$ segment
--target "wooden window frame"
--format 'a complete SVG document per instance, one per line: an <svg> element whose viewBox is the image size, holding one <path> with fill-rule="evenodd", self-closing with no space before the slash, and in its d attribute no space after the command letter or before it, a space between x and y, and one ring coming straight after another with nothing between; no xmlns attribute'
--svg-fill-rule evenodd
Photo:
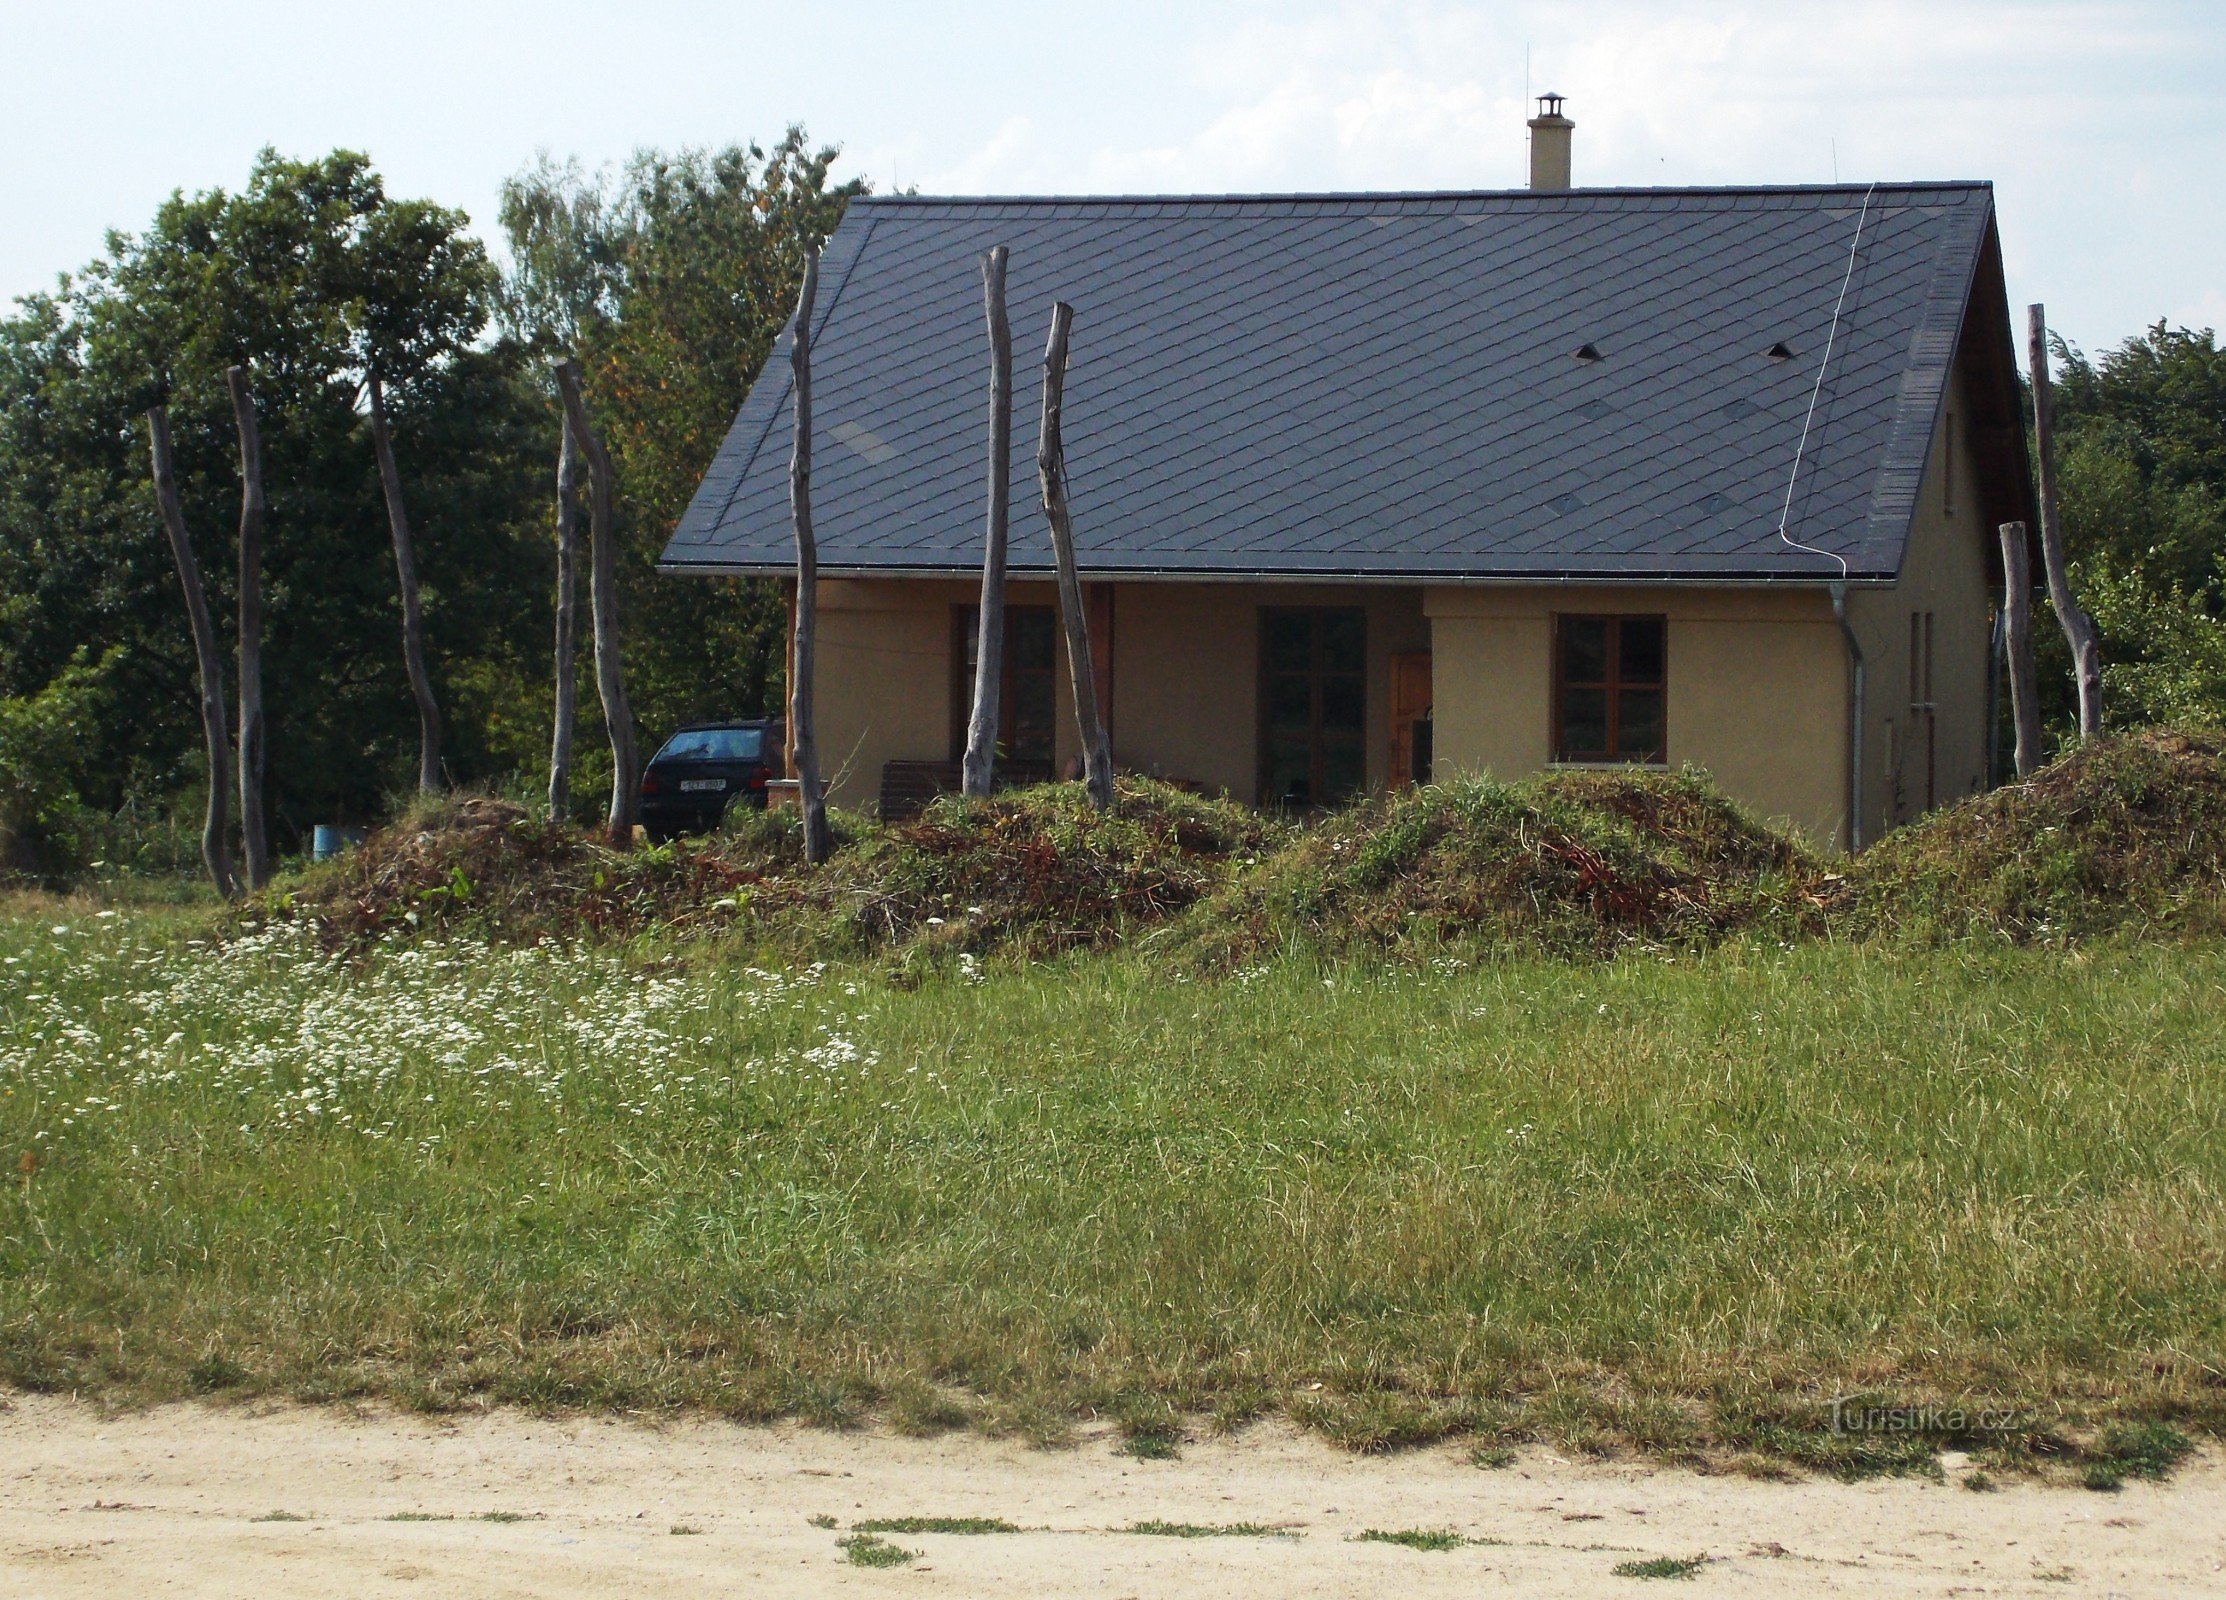
<svg viewBox="0 0 2226 1600"><path fill-rule="evenodd" d="M1668 766L1670 745L1668 633L1666 613L1588 613L1555 613L1550 647L1552 652L1550 738L1554 764L1574 766ZM1607 753L1570 755L1565 749L1563 729L1566 692L1571 688L1603 690L1606 700ZM1627 690L1652 690L1662 697L1660 752L1646 759L1618 754L1620 746L1621 696ZM1604 623L1608 642L1605 680L1569 682L1564 675L1564 636L1568 623L1581 621ZM1656 680L1625 681L1620 673L1622 625L1629 622L1652 622L1662 629L1662 675Z"/></svg>
<svg viewBox="0 0 2226 1600"><path fill-rule="evenodd" d="M968 651L978 638L978 603L958 603L951 607L950 694L950 760L963 762L972 706L974 683L967 661ZM1013 616L1019 612L1051 612L1056 625L1056 607L1039 605L1018 605L1008 602L1003 642L1004 660L1000 666L998 751L1000 764L1011 761L1015 693ZM1058 664L1055 650L1051 669L1054 708L1057 703ZM1052 767L1056 769L1057 714L1049 731L1053 742Z"/></svg>
<svg viewBox="0 0 2226 1600"><path fill-rule="evenodd" d="M1329 808L1368 791L1367 763L1370 642L1367 607L1338 605L1277 605L1259 607L1256 620L1256 794L1262 807L1280 805L1279 798L1268 793L1273 766L1273 734L1270 703L1270 680L1277 675L1271 664L1271 621L1278 617L1304 615L1314 623L1313 662L1307 673L1310 685L1309 741L1311 808ZM1323 679L1334 676L1357 678L1362 698L1362 724L1358 734L1363 778L1351 795L1322 799L1325 763L1322 725ZM1361 665L1355 673L1329 673L1320 664L1320 620L1330 614L1357 617L1361 630Z"/></svg>

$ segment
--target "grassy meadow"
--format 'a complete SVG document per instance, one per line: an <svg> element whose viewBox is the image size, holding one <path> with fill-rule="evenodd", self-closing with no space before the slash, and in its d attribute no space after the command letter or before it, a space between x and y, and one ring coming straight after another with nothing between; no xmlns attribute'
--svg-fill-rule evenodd
<svg viewBox="0 0 2226 1600"><path fill-rule="evenodd" d="M0 903L0 1382L137 1399L191 1392L660 1408L1058 1434L1078 1416L1114 1416L1147 1454L1199 1427L1279 1410L1362 1449L1461 1434L1688 1457L1895 1470L1953 1443L2014 1459L2122 1453L2143 1424L2212 1433L2226 1417L2226 948L2200 942L2052 949L1734 942L1704 956L1395 965L1285 959L1192 983L1123 955L974 968L913 986L865 966L766 968L726 949L390 940L343 960L291 923L217 942L206 913L26 897ZM1937 1407L1909 1430L1834 1431L1834 1398Z"/></svg>

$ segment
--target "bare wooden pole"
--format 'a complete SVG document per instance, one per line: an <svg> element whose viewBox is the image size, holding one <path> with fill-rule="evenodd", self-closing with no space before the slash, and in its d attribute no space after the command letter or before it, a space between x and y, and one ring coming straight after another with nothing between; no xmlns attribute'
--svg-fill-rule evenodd
<svg viewBox="0 0 2226 1600"><path fill-rule="evenodd" d="M2029 359L2034 404L2041 543L2045 575L2051 603L2071 650L2077 691L2080 737L2084 739L2102 732L2100 643L2092 621L2078 603L2070 584L2059 517L2053 446L2052 386L2049 372L2045 307L2034 303L2028 311Z"/></svg>
<svg viewBox="0 0 2226 1600"><path fill-rule="evenodd" d="M557 362L554 371L571 435L587 462L590 486L590 601L596 676L613 758L613 780L607 823L608 840L615 849L629 849L638 815L638 763L634 727L622 675L617 597L615 538L615 493L608 453L589 423L576 367L568 360Z"/></svg>
<svg viewBox="0 0 2226 1600"><path fill-rule="evenodd" d="M1082 741L1085 783L1093 805L1102 810L1111 807L1113 796L1112 765L1108 743L1099 713L1087 615L1076 562L1067 494L1062 434L1063 388L1074 309L1066 302L1054 303L1044 364L1042 411L1039 434L1038 469L1043 508L1051 528L1073 697Z"/></svg>
<svg viewBox="0 0 2226 1600"><path fill-rule="evenodd" d="M557 469L555 638L554 643L554 709L548 799L551 819L562 820L570 813L569 791L576 720L575 623L580 461L569 419L560 412L560 446Z"/></svg>
<svg viewBox="0 0 2226 1600"><path fill-rule="evenodd" d="M789 722L792 759L796 769L806 860L817 865L833 853L817 760L814 720L814 660L816 641L817 554L811 503L811 338L818 269L818 251L807 249L792 333L793 416L794 428L790 474L790 494L797 567L789 694Z"/></svg>
<svg viewBox="0 0 2226 1600"><path fill-rule="evenodd" d="M413 544L385 408L382 379L374 370L368 377L370 426L395 554L402 614L405 667L420 722L419 794L429 796L441 791L441 721L429 671Z"/></svg>
<svg viewBox="0 0 2226 1600"><path fill-rule="evenodd" d="M248 371L234 364L224 374L233 406L241 462L242 500L238 540L237 651L239 733L237 751L237 771L244 863L249 890L259 890L269 881L271 865L264 805L265 738L261 664L263 624L262 544L266 507L257 412Z"/></svg>
<svg viewBox="0 0 2226 1600"><path fill-rule="evenodd" d="M148 411L153 477L159 507L183 593L197 661L201 713L209 774L209 788L202 841L203 858L219 893L229 899L238 892L228 841L229 746L221 658L197 563L191 547L175 479L166 407L159 405Z"/></svg>
<svg viewBox="0 0 2226 1600"><path fill-rule="evenodd" d="M977 634L977 662L963 772L963 793L985 798L993 788L995 747L999 727L1005 615L1005 595L1009 516L1011 413L1011 345L1005 295L1007 247L997 244L982 258L985 310L991 351L987 526Z"/></svg>
<svg viewBox="0 0 2226 1600"><path fill-rule="evenodd" d="M2020 520L1999 525L2004 577L2003 639L2011 692L2015 733L2014 762L2019 778L2027 777L2039 766L2042 732L2035 679L2031 635L2031 576L2026 525Z"/></svg>

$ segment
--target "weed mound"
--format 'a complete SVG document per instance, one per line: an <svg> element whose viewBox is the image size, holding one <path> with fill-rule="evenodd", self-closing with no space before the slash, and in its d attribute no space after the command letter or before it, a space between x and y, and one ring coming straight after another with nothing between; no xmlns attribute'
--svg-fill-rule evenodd
<svg viewBox="0 0 2226 1600"><path fill-rule="evenodd" d="M906 966L1006 950L1028 959L1155 936L1188 968L1224 972L1283 952L1425 954L1443 947L1500 948L1586 959L1633 944L1699 949L1744 932L2065 941L2124 930L2226 932L2226 734L2162 728L2095 739L2030 779L1956 805L1894 833L1837 873L1791 836L1757 822L1696 771L1557 771L1512 784L1466 779L1367 802L1301 830L1149 780L1121 779L1111 811L1095 811L1080 784L1045 785L976 801L947 795L910 821L889 826L837 815L834 859L806 867L797 813L743 814L710 839L623 853L499 799L461 798L429 803L253 910L310 919L334 948L427 932L470 932L501 939L725 931L788 956L888 955Z"/></svg>
<svg viewBox="0 0 2226 1600"><path fill-rule="evenodd" d="M1200 908L1181 933L1179 947L1208 968L1247 964L1286 949L1424 951L1442 946L1505 946L1575 956L1601 955L1631 942L1700 947L1740 930L1768 926L1791 933L1819 925L1832 880L1796 841L1755 821L1722 795L1702 773L1690 768L1674 773L1556 772L1513 784L1469 779L1431 786L1335 815Z"/></svg>
<svg viewBox="0 0 2226 1600"><path fill-rule="evenodd" d="M833 816L837 853L818 869L805 865L797 812L743 813L722 832L697 841L619 853L580 830L536 819L514 803L478 797L429 802L340 859L316 868L289 893L265 897L258 909L312 920L331 947L359 947L385 937L462 931L524 943L545 937L727 930L790 954L983 953L1010 947L1029 957L1115 943L1192 905L1269 839L1274 826L1244 808L1146 780L1122 780L1111 811L1094 810L1080 785L1046 785L978 801L945 796L907 823L891 826Z"/></svg>
<svg viewBox="0 0 2226 1600"><path fill-rule="evenodd" d="M709 906L761 875L754 863L728 861L713 852L676 849L616 853L577 829L535 819L520 806L483 796L426 801L352 851L312 869L296 887L260 900L254 909L310 920L328 946L359 947L391 935L466 931L522 942L587 933L623 935L648 927L700 921Z"/></svg>
<svg viewBox="0 0 2226 1600"><path fill-rule="evenodd" d="M1991 933L2022 942L2069 940L2132 929L2202 932L2226 929L2226 737L2217 732L2162 728L2110 735L2089 741L2027 779L1969 799L1890 834L1859 859L1852 873L1859 922L1867 929L1942 938Z"/></svg>
<svg viewBox="0 0 2226 1600"><path fill-rule="evenodd" d="M1219 884L1235 864L1260 852L1282 830L1241 805L1193 795L1153 780L1123 778L1110 811L1096 811L1080 784L1046 785L980 799L940 797L912 820L866 833L816 874L798 872L767 880L744 898L767 931L869 952L909 947L922 957L1010 949L1029 957L1114 944L1191 906Z"/></svg>

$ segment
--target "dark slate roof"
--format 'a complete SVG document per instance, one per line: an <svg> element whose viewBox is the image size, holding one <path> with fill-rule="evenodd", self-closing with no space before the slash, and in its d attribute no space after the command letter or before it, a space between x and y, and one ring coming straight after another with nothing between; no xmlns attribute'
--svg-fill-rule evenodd
<svg viewBox="0 0 2226 1600"><path fill-rule="evenodd" d="M1790 548L1776 532L1798 450L1791 534L1844 558L1856 579L1895 574L1947 377L1992 222L1991 186L1949 182L1874 189L1805 447L1803 431L1866 198L1864 187L1161 199L864 199L854 203L824 253L815 349L815 516L823 570L903 573L979 570L989 366L977 256L1006 243L1016 362L1012 568L1048 571L1051 557L1033 481L1041 348L1054 297L1077 307L1067 399L1068 464L1081 565L1103 575L1812 579L1839 575L1838 562ZM664 554L668 570L788 570L789 338L783 334Z"/></svg>

